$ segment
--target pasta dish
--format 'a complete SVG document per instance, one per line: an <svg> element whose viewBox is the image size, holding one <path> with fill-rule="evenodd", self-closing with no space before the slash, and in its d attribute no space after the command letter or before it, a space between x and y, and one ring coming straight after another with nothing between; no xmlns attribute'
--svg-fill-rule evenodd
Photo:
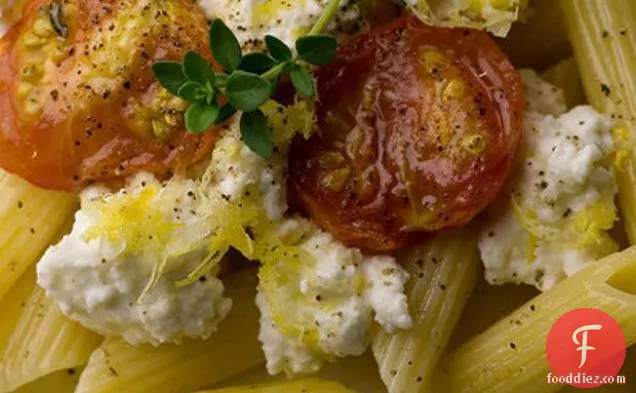
<svg viewBox="0 0 636 393"><path fill-rule="evenodd" d="M619 0L0 0L0 393L195 393L287 392L340 393L549 393L583 386L562 376L567 349L576 360L572 370L600 391L632 392L636 377L636 289L636 195L636 2ZM555 331L575 311L599 312L616 325L615 331L587 321L566 327L565 339L554 341Z"/></svg>

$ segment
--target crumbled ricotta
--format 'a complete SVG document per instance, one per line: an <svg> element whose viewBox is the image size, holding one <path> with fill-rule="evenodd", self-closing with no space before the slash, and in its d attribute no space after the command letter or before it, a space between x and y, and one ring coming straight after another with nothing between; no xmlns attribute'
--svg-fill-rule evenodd
<svg viewBox="0 0 636 393"><path fill-rule="evenodd" d="M37 266L38 282L58 304L66 316L101 334L121 336L128 342L134 344L148 342L156 345L165 342L180 342L184 337L207 338L231 309L231 301L223 296L224 286L212 271L194 285L178 288L174 282L182 278L208 255L204 243L184 254L175 252L190 242L201 240L206 233L197 216L196 183L188 180L174 179L163 186L149 174L138 174L125 189L113 194L99 188L90 188L82 193L82 209L77 212L72 232L46 252ZM155 267L170 255L170 267L159 281L156 287L139 300Z"/></svg>
<svg viewBox="0 0 636 393"><path fill-rule="evenodd" d="M315 354L313 350L292 336L284 335L273 321L269 304L264 295L259 291L256 297L256 303L261 313L259 337L267 360L267 368L269 373L274 375L284 371L290 374L309 374L317 372L322 368L323 360Z"/></svg>
<svg viewBox="0 0 636 393"><path fill-rule="evenodd" d="M216 144L208 170L201 178L189 181L178 176L163 184L148 174L138 174L127 187L113 194L100 187L89 188L82 193L82 208L77 214L73 231L57 245L48 250L38 265L39 283L69 317L102 334L121 336L130 343L178 342L184 337L208 337L229 311L232 302L223 297L223 285L215 275L215 269L229 246L237 246L237 226L241 230L254 219L253 212L261 212L269 226L280 220L287 209L284 157L266 160L251 151L240 139L238 122L234 122ZM192 284L181 287L174 283L185 278ZM199 280L199 272L206 273L203 280ZM275 106L272 111L281 114Z"/></svg>
<svg viewBox="0 0 636 393"><path fill-rule="evenodd" d="M237 36L243 46L249 48L258 47L262 45L261 39L267 34L276 36L292 47L297 38L307 33L319 17L329 0L244 0L240 1L232 0L201 0L202 9L210 19L219 18L223 20ZM355 0L344 0L341 5L341 9L328 29L333 32L352 32L361 28L362 22L359 17L359 10Z"/></svg>
<svg viewBox="0 0 636 393"><path fill-rule="evenodd" d="M286 191L284 187L285 181L285 168L277 163L265 159L255 153L244 144L239 136L238 124L235 123L227 132L225 136L217 144L213 153L213 171L215 182L213 186L213 191L218 193L225 199L231 201L237 201L244 197L246 190L256 187L259 192L257 200L261 202L269 219L273 221L281 219L287 209ZM253 201L255 198L246 198Z"/></svg>
<svg viewBox="0 0 636 393"><path fill-rule="evenodd" d="M547 115L559 116L567 111L567 109L564 92L556 86L542 79L535 71L528 69L523 69L519 71L522 77L526 102L526 112L531 113L537 113Z"/></svg>
<svg viewBox="0 0 636 393"><path fill-rule="evenodd" d="M262 277L257 301L261 314L261 330L259 336L266 354L268 371L272 374L283 372L288 374L309 373L317 371L325 360L352 355L361 355L367 348L374 320L387 332L410 328L412 324L403 287L409 275L389 256L365 256L357 249L346 247L313 224L295 217L284 226L298 237L298 230L306 231L297 244L312 260L303 260L299 266L280 266L276 273L280 279L271 290L267 290Z"/></svg>
<svg viewBox="0 0 636 393"><path fill-rule="evenodd" d="M564 278L572 275L596 259L613 251L616 246L606 231L612 227L616 217L614 202L617 186L612 170L612 158L615 151L611 133L612 122L588 106L579 106L566 113L562 100L562 91L538 79L532 72L523 72L528 101L523 140L517 169L512 182L512 195L506 194L489 212L489 219L481 231L479 246L488 281L495 284L510 282L531 284L544 291Z"/></svg>

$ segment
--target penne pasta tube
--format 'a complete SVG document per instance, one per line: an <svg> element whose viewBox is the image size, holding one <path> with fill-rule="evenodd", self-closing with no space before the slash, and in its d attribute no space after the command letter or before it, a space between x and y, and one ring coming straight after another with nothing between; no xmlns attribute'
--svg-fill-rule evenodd
<svg viewBox="0 0 636 393"><path fill-rule="evenodd" d="M377 364L370 350L361 356L353 356L339 359L333 363L330 362L324 365L322 369L311 376L313 377L328 380L337 381L352 389L357 392L370 393L387 393L386 388L381 380L377 370ZM237 377L223 382L218 387L227 387L257 384L267 382L276 382L285 380L286 376L282 374L272 377L264 367L258 367Z"/></svg>
<svg viewBox="0 0 636 393"><path fill-rule="evenodd" d="M215 390L209 390L201 393L356 393L338 383L334 382L312 378L302 380L278 382L278 383L262 385L253 385L242 387L234 387Z"/></svg>
<svg viewBox="0 0 636 393"><path fill-rule="evenodd" d="M59 370L80 366L86 363L91 353L100 343L102 338L63 316L55 304L46 298L43 290L36 285L34 269L28 269L0 303L1 316L0 329L0 393L9 392L27 383Z"/></svg>
<svg viewBox="0 0 636 393"><path fill-rule="evenodd" d="M411 275L407 288L410 310L414 323L413 329L390 334L380 331L374 338L372 348L378 364L381 376L390 393L405 393L426 392L433 378L438 361L448 343L465 305L473 289L479 270L479 258L475 235L471 228L441 235L435 239L413 249L398 258Z"/></svg>
<svg viewBox="0 0 636 393"><path fill-rule="evenodd" d="M153 393L159 391L163 393L192 391L211 387L226 379L233 377L264 363L264 357L257 339L259 314L255 304L256 276L253 271L248 270L224 279L229 297L233 300L233 307L228 317L209 340L187 340L178 345L162 345L156 348L150 345L132 346L117 338L108 338L92 355L80 379L76 393Z"/></svg>
<svg viewBox="0 0 636 393"><path fill-rule="evenodd" d="M589 103L599 111L612 117L618 123L615 134L617 144L622 150L617 157L617 168L616 173L619 186L619 198L627 234L632 244L636 244L636 148L633 143L636 132L636 49L636 2L627 0L566 0L559 2L562 6L567 28L581 74L586 95Z"/></svg>
<svg viewBox="0 0 636 393"><path fill-rule="evenodd" d="M81 368L72 368L70 369L60 370L25 385L11 393L74 393L76 387L82 370Z"/></svg>
<svg viewBox="0 0 636 393"><path fill-rule="evenodd" d="M387 393L386 388L381 379L377 370L377 363L370 349L364 355L357 357L356 356L340 359L335 363L326 364L315 376L324 379L338 381L357 392L370 393Z"/></svg>
<svg viewBox="0 0 636 393"><path fill-rule="evenodd" d="M18 279L36 260L67 223L77 206L76 197L69 194L44 190L38 188L16 176L0 170L0 300Z"/></svg>
<svg viewBox="0 0 636 393"><path fill-rule="evenodd" d="M571 54L571 49L562 18L561 10L558 5L559 1L551 0L530 0L527 20L515 23L509 35L505 40L501 40L500 44L511 60L514 65L520 68L532 68L539 71L544 70Z"/></svg>
<svg viewBox="0 0 636 393"><path fill-rule="evenodd" d="M542 78L563 90L568 108L572 108L576 106L585 104L586 100L578 67L574 58L569 58L559 62L541 74Z"/></svg>
<svg viewBox="0 0 636 393"><path fill-rule="evenodd" d="M613 254L589 266L577 274L561 282L548 291L534 298L481 334L446 356L442 361L435 391L450 393L478 393L483 392L514 393L550 393L558 390L563 386L546 384L545 378L551 370L546 358L545 343L550 327L564 314L576 308L598 308L614 317L623 329L628 345L636 343L636 246L622 252Z"/></svg>

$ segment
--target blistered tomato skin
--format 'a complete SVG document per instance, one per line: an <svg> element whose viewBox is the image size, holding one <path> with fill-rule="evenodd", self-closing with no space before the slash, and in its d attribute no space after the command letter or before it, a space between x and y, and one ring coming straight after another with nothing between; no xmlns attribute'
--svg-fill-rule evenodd
<svg viewBox="0 0 636 393"><path fill-rule="evenodd" d="M151 67L155 61L168 59L179 60L188 49L205 54L209 60L207 21L195 2L174 0L158 1L139 0L35 0L27 3L24 17L0 42L0 166L43 188L76 191L93 182L118 182L128 175L144 170L162 176L181 170L202 159L213 147L217 133L213 131L197 135L187 133L183 125L182 115L187 103L160 88L154 77Z"/></svg>
<svg viewBox="0 0 636 393"><path fill-rule="evenodd" d="M318 120L320 133L308 140L297 139L291 149L290 166L290 188L307 212L322 226L346 244L374 252L392 251L414 242L425 233L464 225L487 206L497 195L508 175L520 138L523 119L523 89L518 73L486 33L472 30L434 28L425 26L411 16L405 16L386 26L356 37L340 48L336 61L316 72L319 95Z"/></svg>

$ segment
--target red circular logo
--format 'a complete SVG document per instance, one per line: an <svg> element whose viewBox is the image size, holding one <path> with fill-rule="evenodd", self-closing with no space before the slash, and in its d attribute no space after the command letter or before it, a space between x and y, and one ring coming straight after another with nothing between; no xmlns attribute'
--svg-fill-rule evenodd
<svg viewBox="0 0 636 393"><path fill-rule="evenodd" d="M623 331L617 322L608 314L598 309L582 308L568 312L556 321L548 335L546 343L547 359L555 376L548 376L548 382L565 383L580 388L594 388L610 382L619 372L625 360L626 352L626 342Z"/></svg>

